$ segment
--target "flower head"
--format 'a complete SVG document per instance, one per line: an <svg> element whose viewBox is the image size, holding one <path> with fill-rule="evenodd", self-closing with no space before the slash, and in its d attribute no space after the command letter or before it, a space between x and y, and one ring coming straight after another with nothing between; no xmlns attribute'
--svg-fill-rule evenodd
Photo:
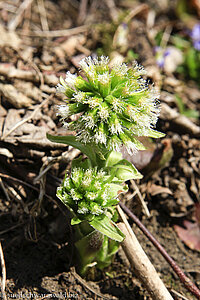
<svg viewBox="0 0 200 300"><path fill-rule="evenodd" d="M87 219L91 220L94 217L103 214L106 210L112 206L117 204L119 200L117 198L117 193L121 186L113 183L109 183L108 177L103 170L97 171L97 168L91 169L74 168L71 173L71 177L65 176L62 186L57 188L57 195L61 201L71 209L78 218L82 220Z"/></svg>
<svg viewBox="0 0 200 300"><path fill-rule="evenodd" d="M160 111L157 99L158 95L154 88L149 88L147 82L141 77L145 73L144 69L135 63L130 69L125 63L117 64L110 69L108 64L110 60L106 57L102 56L98 58L87 57L80 61L80 66L86 79L81 76L77 76L67 72L65 81L61 78L60 84L58 86L58 91L63 92L67 97L66 105L62 105L58 110L58 114L65 125L68 124L68 129L77 131L77 139L84 143L91 143L102 144L110 150L118 150L122 144L126 145L128 151L131 152L141 149L141 145L135 138L142 135L146 136L159 137L163 135L152 130L156 123ZM73 121L68 122L70 116L79 114L79 118Z"/></svg>

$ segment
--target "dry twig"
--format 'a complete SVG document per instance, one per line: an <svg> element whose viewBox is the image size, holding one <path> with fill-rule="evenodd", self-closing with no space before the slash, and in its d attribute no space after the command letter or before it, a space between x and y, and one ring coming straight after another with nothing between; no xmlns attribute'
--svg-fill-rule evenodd
<svg viewBox="0 0 200 300"><path fill-rule="evenodd" d="M105 2L109 9L110 15L113 21L113 22L117 22L118 18L118 14L114 0L105 0Z"/></svg>
<svg viewBox="0 0 200 300"><path fill-rule="evenodd" d="M43 84L42 80L47 84L50 85L54 86L57 85L59 80L58 79L54 74L49 75L47 74L43 74L44 80L43 80L40 75L40 71L36 70L38 69L36 65L32 63L32 67L33 65L35 66L34 70L23 70L15 68L13 65L5 63L0 63L0 75L2 75L8 78L13 79L21 79L27 81L35 82Z"/></svg>
<svg viewBox="0 0 200 300"><path fill-rule="evenodd" d="M141 194L139 189L136 184L134 180L130 180L131 184L132 184L133 188L134 189L136 194L137 194L143 208L146 216L149 218L150 217L150 213L146 204Z"/></svg>
<svg viewBox="0 0 200 300"><path fill-rule="evenodd" d="M81 2L79 8L78 24L82 24L84 21L86 17L87 8L88 2L88 0L81 0Z"/></svg>
<svg viewBox="0 0 200 300"><path fill-rule="evenodd" d="M42 27L43 31L49 31L49 27L48 24L46 11L45 7L44 2L43 0L37 0L39 10L41 22Z"/></svg>
<svg viewBox="0 0 200 300"><path fill-rule="evenodd" d="M62 30L48 31L38 31L40 30L29 32L24 32L20 31L21 35L30 36L45 37L50 38L64 36L68 36L75 35L81 33L82 33L88 30L88 25L83 25L78 27L67 29Z"/></svg>
<svg viewBox="0 0 200 300"><path fill-rule="evenodd" d="M2 188L2 190L3 190L8 202L11 202L9 195L7 192L7 191L1 178L0 176L0 184Z"/></svg>
<svg viewBox="0 0 200 300"><path fill-rule="evenodd" d="M9 22L8 27L9 30L13 30L14 31L20 23L22 19L22 16L24 12L31 4L33 0L24 0L17 10L16 12L16 16Z"/></svg>

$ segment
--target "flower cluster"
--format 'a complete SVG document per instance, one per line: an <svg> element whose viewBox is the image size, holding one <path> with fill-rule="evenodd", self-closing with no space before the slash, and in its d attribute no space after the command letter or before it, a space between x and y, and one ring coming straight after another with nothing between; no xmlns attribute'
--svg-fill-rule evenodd
<svg viewBox="0 0 200 300"><path fill-rule="evenodd" d="M125 63L114 65L111 70L108 65L109 61L107 57L102 56L99 58L94 58L88 57L81 60L80 65L86 79L81 76L67 72L65 80L61 78L57 89L65 94L67 98L66 104L58 106L58 113L64 125L70 130L75 130L77 133L77 139L83 143L89 143L102 144L109 150L119 151L122 144L124 144L129 152L134 152L138 149L145 149L136 138L139 136L148 136L157 137L164 136L152 129L156 124L159 112L159 107L157 99L157 91L153 88L149 88L147 82L141 77L145 73L143 68L135 64L129 69ZM77 115L77 117L70 120L71 115Z"/></svg>
<svg viewBox="0 0 200 300"><path fill-rule="evenodd" d="M81 220L92 220L96 216L100 215L106 212L107 208L109 208L117 204L119 201L117 197L120 186L109 182L109 178L103 170L97 171L97 168L91 169L74 168L71 174L71 178L66 176L63 182L61 187L58 187L57 191L57 195L60 200Z"/></svg>

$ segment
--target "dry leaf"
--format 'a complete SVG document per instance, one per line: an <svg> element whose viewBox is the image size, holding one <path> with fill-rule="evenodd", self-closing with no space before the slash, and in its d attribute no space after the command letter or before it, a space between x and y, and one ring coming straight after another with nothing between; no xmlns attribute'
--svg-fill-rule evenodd
<svg viewBox="0 0 200 300"><path fill-rule="evenodd" d="M189 222L191 221L184 220L183 224L185 227L185 229L177 225L174 226L174 228L178 235L181 240L191 249L195 250L200 251L200 205L199 203L195 205L195 215L196 221L195 223Z"/></svg>

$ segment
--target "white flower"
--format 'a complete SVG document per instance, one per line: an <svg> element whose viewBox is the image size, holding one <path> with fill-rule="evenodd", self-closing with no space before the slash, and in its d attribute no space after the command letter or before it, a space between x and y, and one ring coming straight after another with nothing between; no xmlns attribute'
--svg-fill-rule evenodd
<svg viewBox="0 0 200 300"><path fill-rule="evenodd" d="M108 108L104 107L101 107L99 111L98 112L99 117L100 115L101 120L106 121L107 120L109 116L109 112Z"/></svg>
<svg viewBox="0 0 200 300"><path fill-rule="evenodd" d="M63 119L69 118L67 117L70 115L69 108L68 106L63 104L64 105L58 105L57 108L57 115L60 115L62 118Z"/></svg>
<svg viewBox="0 0 200 300"><path fill-rule="evenodd" d="M106 73L98 75L98 77L97 77L99 82L103 85L107 85L109 83L110 79L109 73Z"/></svg>
<svg viewBox="0 0 200 300"><path fill-rule="evenodd" d="M77 77L77 75L76 74L72 74L68 71L66 74L66 76L65 81L68 86L72 88L76 87L75 86L75 84Z"/></svg>
<svg viewBox="0 0 200 300"><path fill-rule="evenodd" d="M62 85L60 84L61 83L57 84L56 88L57 92L64 93L65 93L66 88Z"/></svg>
<svg viewBox="0 0 200 300"><path fill-rule="evenodd" d="M131 69L124 63L115 64L111 70L108 65L109 60L108 57L101 56L100 58L87 57L81 60L80 66L86 77L86 79L80 76L77 76L68 72L65 80L61 79L62 88L58 86L59 90L64 92L68 99L68 105L62 105L58 111L58 115L60 115L63 123L66 124L69 117L79 114L79 118L72 121L69 125L69 130L77 131L77 139L83 143L92 143L101 144L107 147L109 151L114 150L118 151L122 145L128 146L128 152L134 152L141 143L137 143L137 136L144 135L154 137L161 137L164 135L153 130L156 124L160 110L157 98L158 94L154 88L150 88L146 80L141 77L145 74L145 69L134 62Z"/></svg>
<svg viewBox="0 0 200 300"><path fill-rule="evenodd" d="M99 131L95 133L93 141L94 140L97 144L99 144L97 143L106 144L107 138L105 134L103 132Z"/></svg>

